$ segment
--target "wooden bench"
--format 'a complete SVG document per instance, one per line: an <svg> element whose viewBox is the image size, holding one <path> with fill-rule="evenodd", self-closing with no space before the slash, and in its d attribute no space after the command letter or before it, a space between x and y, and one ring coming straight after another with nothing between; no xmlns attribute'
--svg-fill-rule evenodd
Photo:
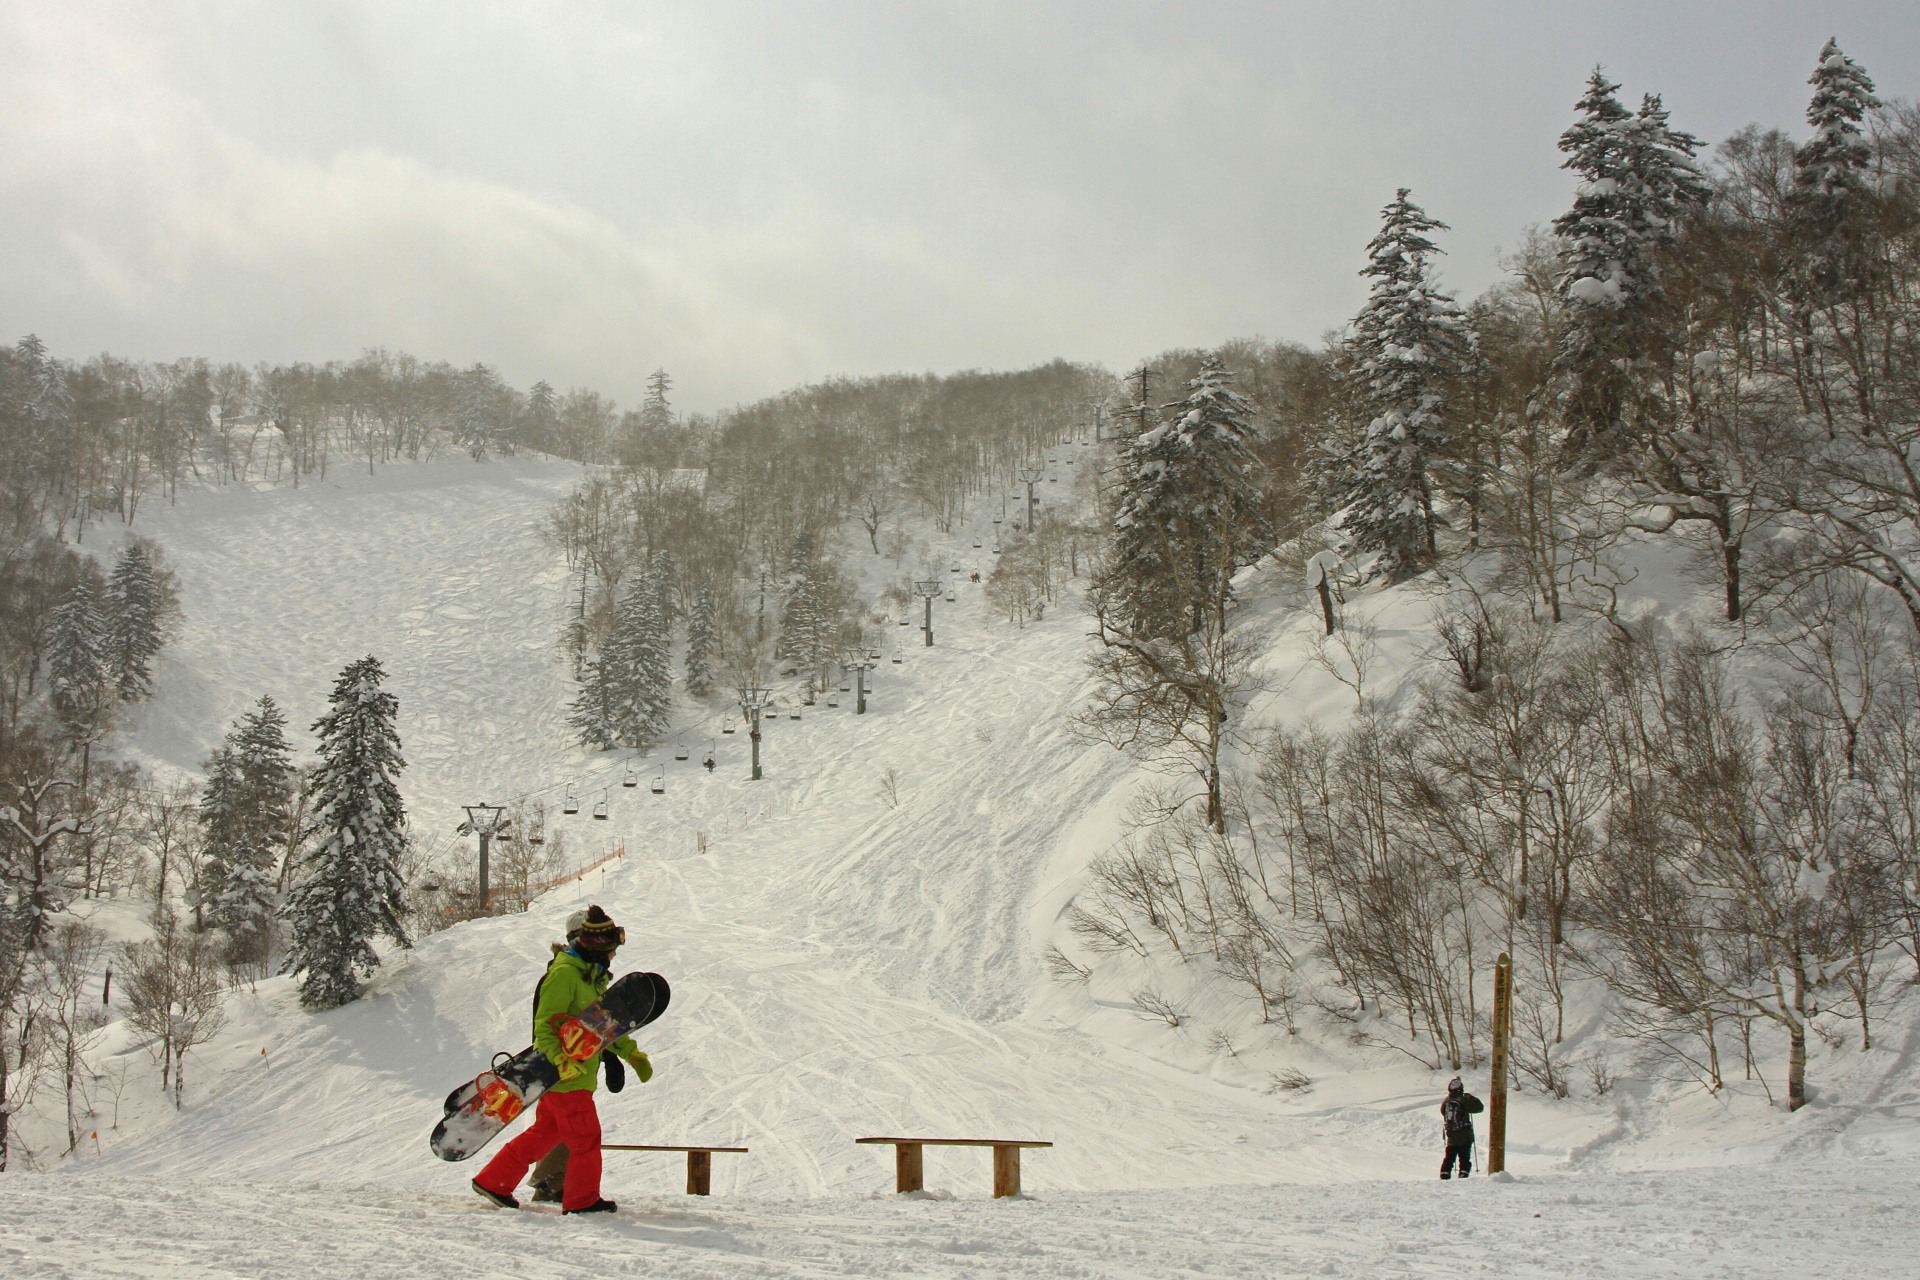
<svg viewBox="0 0 1920 1280"><path fill-rule="evenodd" d="M1020 1149L1052 1147L1048 1141L878 1137L856 1138L858 1144L893 1144L896 1149L896 1193L923 1191L923 1147L927 1145L988 1146L993 1148L994 1198L1020 1195Z"/></svg>
<svg viewBox="0 0 1920 1280"><path fill-rule="evenodd" d="M602 1144L601 1151L668 1151L685 1152L687 1156L687 1194L705 1196L710 1194L711 1156L712 1152L748 1152L747 1147L712 1147L661 1145Z"/></svg>

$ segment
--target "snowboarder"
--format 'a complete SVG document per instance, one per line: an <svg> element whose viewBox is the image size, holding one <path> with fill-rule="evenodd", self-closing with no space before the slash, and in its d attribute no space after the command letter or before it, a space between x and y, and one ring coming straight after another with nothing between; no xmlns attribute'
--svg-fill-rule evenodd
<svg viewBox="0 0 1920 1280"><path fill-rule="evenodd" d="M611 985L610 964L625 939L624 931L597 904L589 907L567 947L555 956L537 990L533 1032L534 1044L558 1070L560 1081L539 1098L534 1125L507 1143L472 1182L474 1191L501 1208L518 1208L513 1192L534 1162L563 1144L569 1151L561 1200L563 1213L614 1212L616 1204L600 1196L601 1131L593 1096L598 1080L601 1056L582 1063L567 1055L551 1023L558 1016L580 1014ZM627 1063L643 1083L652 1077L651 1063L629 1037L622 1036L611 1045L613 1055Z"/></svg>
<svg viewBox="0 0 1920 1280"><path fill-rule="evenodd" d="M1456 1161L1459 1167L1459 1178L1464 1179L1470 1177L1475 1134L1472 1116L1485 1110L1482 1101L1465 1090L1462 1080L1457 1076L1449 1080L1447 1097L1441 1105L1446 1148L1439 1177L1444 1180L1451 1179Z"/></svg>
<svg viewBox="0 0 1920 1280"><path fill-rule="evenodd" d="M528 1180L534 1202L562 1203L569 1151L563 1142L537 1162ZM600 1056L606 1073L606 1086L610 1093L621 1093L625 1083L625 1072L621 1060L609 1049ZM587 915L586 910L577 910L568 917L564 943L550 945L554 958L573 945L579 937ZM541 990L547 980L544 973L534 992L533 1008L537 1017Z"/></svg>

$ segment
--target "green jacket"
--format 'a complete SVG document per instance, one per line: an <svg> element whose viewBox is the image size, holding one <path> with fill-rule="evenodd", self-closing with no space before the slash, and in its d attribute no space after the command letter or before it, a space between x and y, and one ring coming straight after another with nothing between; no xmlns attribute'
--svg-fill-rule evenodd
<svg viewBox="0 0 1920 1280"><path fill-rule="evenodd" d="M571 951L564 950L555 956L537 990L533 1023L533 1043L557 1068L569 1061L550 1022L556 1014L578 1014L602 995L611 983L611 974L604 966L583 959ZM581 1072L571 1079L564 1079L552 1086L549 1092L594 1091L599 1082L600 1060L597 1054L592 1060L579 1063ZM631 1037L621 1036L610 1046L618 1056L627 1057L639 1052Z"/></svg>

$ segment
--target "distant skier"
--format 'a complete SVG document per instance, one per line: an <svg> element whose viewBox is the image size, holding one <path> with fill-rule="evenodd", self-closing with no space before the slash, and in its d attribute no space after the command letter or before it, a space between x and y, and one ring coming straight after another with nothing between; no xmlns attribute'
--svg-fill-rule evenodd
<svg viewBox="0 0 1920 1280"><path fill-rule="evenodd" d="M1441 1104L1446 1147L1440 1174L1442 1180L1452 1179L1454 1164L1458 1162L1460 1179L1467 1179L1471 1173L1475 1131L1471 1116L1485 1110L1482 1101L1465 1090L1462 1080L1457 1076L1449 1080L1447 1098Z"/></svg>
<svg viewBox="0 0 1920 1280"><path fill-rule="evenodd" d="M556 1016L579 1014L611 985L610 965L625 933L597 904L589 907L568 947L555 956L539 986L533 1025L534 1044L555 1066L561 1079L538 1099L534 1125L507 1143L472 1182L473 1190L499 1207L518 1208L513 1192L535 1162L563 1143L569 1150L562 1200L563 1213L614 1212L616 1204L600 1196L601 1130L593 1098L599 1075L600 1058L583 1063L567 1056L551 1023ZM630 1065L643 1083L652 1077L650 1062L629 1037L622 1036L612 1044L613 1053Z"/></svg>
<svg viewBox="0 0 1920 1280"><path fill-rule="evenodd" d="M703 762L703 766L709 773L713 772L716 766L715 757L710 753L705 756Z"/></svg>

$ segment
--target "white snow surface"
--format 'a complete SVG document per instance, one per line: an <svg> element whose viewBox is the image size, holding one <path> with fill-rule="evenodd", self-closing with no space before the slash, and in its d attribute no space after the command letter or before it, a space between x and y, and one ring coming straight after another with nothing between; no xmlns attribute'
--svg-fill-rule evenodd
<svg viewBox="0 0 1920 1280"><path fill-rule="evenodd" d="M227 1031L189 1057L185 1110L162 1100L152 1060L116 1025L94 1057L101 1079L126 1081L78 1154L58 1158L57 1116L27 1116L35 1169L0 1175L0 1275L13 1276L803 1276L1910 1276L1920 1272L1910 1190L1920 1169L1919 1028L1904 1009L1881 1017L1876 1049L1819 1048L1812 1105L1789 1117L1737 1078L1721 1095L1629 1072L1603 1097L1514 1096L1507 1176L1438 1183L1438 1105L1445 1078L1400 1055L1351 1048L1338 1025L1309 1011L1289 1037L1202 969L1099 964L1086 983L1048 977L1046 948L1081 954L1060 920L1090 861L1113 845L1138 766L1071 733L1087 625L1070 600L1022 631L992 617L966 571L992 569L966 528L937 550L959 568L956 603L936 602L934 647L891 623L866 717L821 705L766 721L763 782L747 780L746 734L719 734L723 705L681 707L691 759L655 750L639 774L666 768L666 794L621 787L625 755L590 756L569 744L563 721L570 686L555 650L570 578L540 524L580 471L552 460L456 460L335 474L317 485L201 491L140 518L180 576L187 631L160 661L157 695L118 742L126 756L188 773L261 693L286 707L301 755L338 669L371 651L388 666L408 765L401 787L419 829L451 833L465 803L579 787L590 803L563 824L580 849L623 843L628 856L515 916L459 924L385 956L363 1000L317 1016L301 1009L285 977L232 993ZM628 928L618 968L655 968L673 982L672 1009L641 1036L658 1074L599 1100L607 1141L748 1146L714 1158L712 1198L687 1198L676 1154L608 1153L605 1186L620 1214L578 1219L491 1210L465 1186L487 1157L449 1166L425 1144L445 1094L499 1051L525 1045L530 991L569 910L598 901ZM1250 574L1247 619L1274 637L1251 720L1344 716L1354 695L1303 658L1319 620L1292 564ZM864 1135L1051 1140L1023 1157L1024 1196L995 1202L985 1149L927 1147L925 1196L893 1195L891 1148L854 1145ZM1411 671L1425 648L1428 602L1387 593L1370 607L1383 668ZM1183 1003L1190 1020L1178 1029L1138 1016L1131 995L1146 986ZM1676 569L1651 557L1635 584L1652 601L1687 596ZM848 548L873 584L913 571ZM137 903L86 907L123 934ZM1281 1067L1312 1077L1307 1088L1275 1090ZM600 788L610 788L610 822L587 816Z"/></svg>

